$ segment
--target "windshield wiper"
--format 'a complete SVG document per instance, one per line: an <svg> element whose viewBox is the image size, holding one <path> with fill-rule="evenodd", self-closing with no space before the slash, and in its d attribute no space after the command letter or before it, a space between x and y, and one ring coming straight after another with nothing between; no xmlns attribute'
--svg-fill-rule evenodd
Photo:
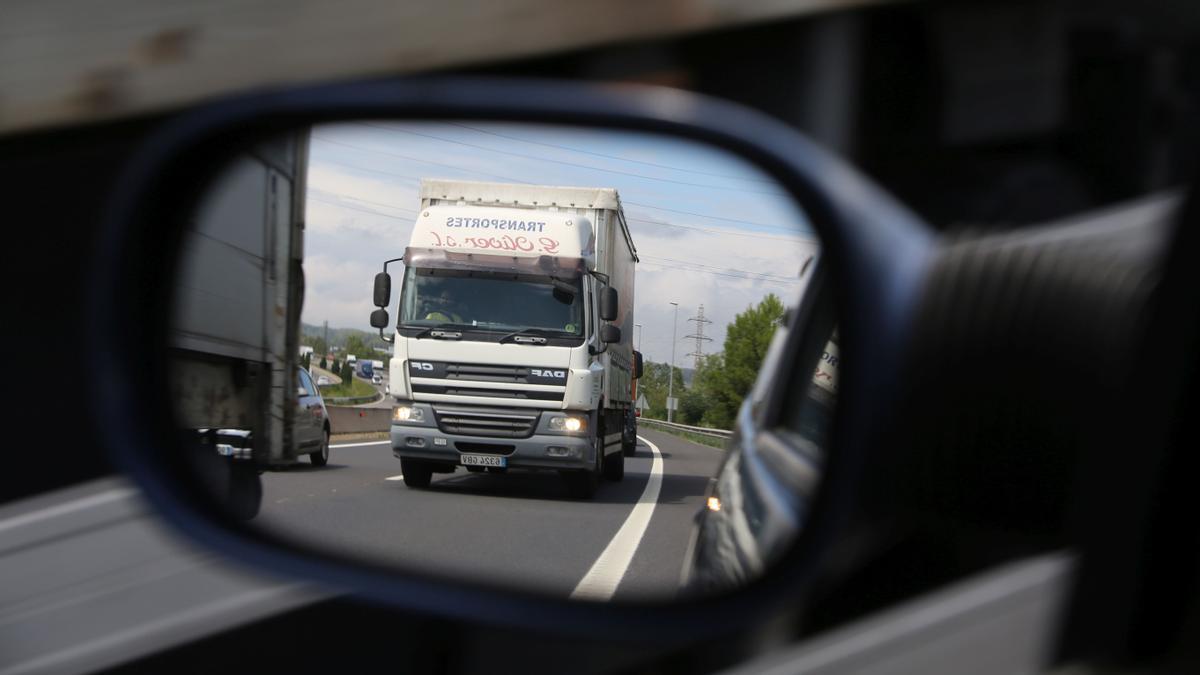
<svg viewBox="0 0 1200 675"><path fill-rule="evenodd" d="M523 328L503 336L497 341L500 343L513 342L529 344L547 344L547 336L551 336L562 333L564 331L553 331L537 328Z"/></svg>
<svg viewBox="0 0 1200 675"><path fill-rule="evenodd" d="M445 322L425 328L413 336L414 339L420 339L424 337L432 337L436 339L459 339L461 336L461 332L452 330L445 330L448 328L452 329L456 328L461 329L472 329L476 327L474 325Z"/></svg>

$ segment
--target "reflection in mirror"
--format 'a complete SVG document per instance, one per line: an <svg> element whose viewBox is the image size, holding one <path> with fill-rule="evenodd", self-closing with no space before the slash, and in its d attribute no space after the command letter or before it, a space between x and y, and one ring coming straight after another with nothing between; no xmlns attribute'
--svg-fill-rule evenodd
<svg viewBox="0 0 1200 675"><path fill-rule="evenodd" d="M777 183L737 156L693 141L639 132L512 123L365 121L315 127L249 147L215 179L188 224L173 307L171 393L196 473L235 515L276 536L353 560L584 599L668 599L684 592L729 588L758 575L800 531L823 458L836 378L836 338L781 324L809 293L819 247L803 214ZM763 402L807 379L779 372L782 355L820 338L825 355L797 362L811 381L799 409L777 420L765 418Z"/></svg>

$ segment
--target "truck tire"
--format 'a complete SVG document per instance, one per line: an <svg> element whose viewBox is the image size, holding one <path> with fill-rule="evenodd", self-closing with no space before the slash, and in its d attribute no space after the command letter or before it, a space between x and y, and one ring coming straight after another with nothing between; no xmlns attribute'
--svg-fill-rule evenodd
<svg viewBox="0 0 1200 675"><path fill-rule="evenodd" d="M401 468L403 477L403 481L408 488L427 488L430 484L432 476L432 467L428 464L419 460L401 458Z"/></svg>
<svg viewBox="0 0 1200 675"><path fill-rule="evenodd" d="M622 452L612 454L605 457L605 461L603 467L603 474L605 479L612 482L617 482L622 480L624 475L624 465L625 453L623 449Z"/></svg>
<svg viewBox="0 0 1200 675"><path fill-rule="evenodd" d="M593 497L598 488L602 474L604 470L603 436L602 428L597 430L597 439L595 445L595 465L590 469L570 471L563 473L569 494L574 498L581 499L589 499Z"/></svg>
<svg viewBox="0 0 1200 675"><path fill-rule="evenodd" d="M637 444L636 431L629 435L629 439L623 436L622 441L622 454L626 457L633 457L636 453Z"/></svg>
<svg viewBox="0 0 1200 675"><path fill-rule="evenodd" d="M330 450L330 442L329 444L330 435L327 429L323 435L322 445L319 450L309 454L310 463L314 466L320 467L325 466L328 462Z"/></svg>
<svg viewBox="0 0 1200 675"><path fill-rule="evenodd" d="M239 520L246 521L250 520L256 516L261 508L262 492L261 478L256 468L251 465L234 464L230 465L229 480L229 495L228 504L233 516Z"/></svg>

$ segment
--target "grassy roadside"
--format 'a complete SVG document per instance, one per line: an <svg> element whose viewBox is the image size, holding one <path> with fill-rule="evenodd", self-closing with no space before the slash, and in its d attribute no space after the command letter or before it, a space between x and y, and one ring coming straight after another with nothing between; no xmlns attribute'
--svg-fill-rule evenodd
<svg viewBox="0 0 1200 675"><path fill-rule="evenodd" d="M643 428L676 436L695 443L719 449L726 449L727 439L712 437L685 431L673 429L653 423L653 421L649 421ZM639 431L643 426L639 421Z"/></svg>
<svg viewBox="0 0 1200 675"><path fill-rule="evenodd" d="M367 397L376 395L377 391L373 386L362 380L357 378L353 378L348 382L344 381L337 385L321 387L321 393L323 398Z"/></svg>

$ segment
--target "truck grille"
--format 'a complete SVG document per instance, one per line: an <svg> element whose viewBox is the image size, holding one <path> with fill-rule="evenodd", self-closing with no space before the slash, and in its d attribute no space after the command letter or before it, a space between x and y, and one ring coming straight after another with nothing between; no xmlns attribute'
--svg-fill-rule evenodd
<svg viewBox="0 0 1200 675"><path fill-rule="evenodd" d="M537 425L539 413L520 409L498 409L490 408L468 409L434 406L433 411L439 430L444 433L505 438L526 438L532 435Z"/></svg>
<svg viewBox="0 0 1200 675"><path fill-rule="evenodd" d="M516 383L526 383L529 375L529 368L523 367L448 363L445 367L445 379Z"/></svg>
<svg viewBox="0 0 1200 675"><path fill-rule="evenodd" d="M412 384L413 393L423 393L462 396L470 396L494 398L503 398L523 400L562 401L564 394L560 391L530 391L474 388L421 384Z"/></svg>

